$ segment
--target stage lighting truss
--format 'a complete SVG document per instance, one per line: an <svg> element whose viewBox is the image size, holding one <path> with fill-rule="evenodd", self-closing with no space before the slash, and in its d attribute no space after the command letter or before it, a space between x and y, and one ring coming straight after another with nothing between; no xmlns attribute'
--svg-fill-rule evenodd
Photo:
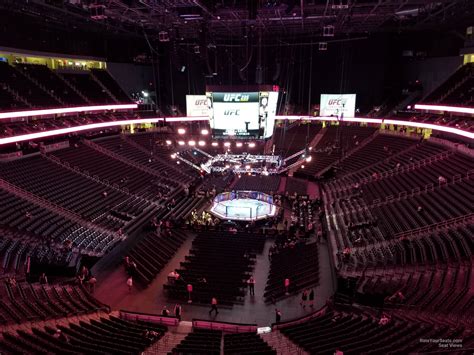
<svg viewBox="0 0 474 355"><path fill-rule="evenodd" d="M217 154L216 156L212 157L199 168L208 173L213 172L222 172L231 168L237 174L243 174L248 173L264 175L276 174L280 172L282 161L281 156L269 155L236 154Z"/></svg>
<svg viewBox="0 0 474 355"><path fill-rule="evenodd" d="M338 10L348 9L350 4L350 0L332 0L331 9Z"/></svg>

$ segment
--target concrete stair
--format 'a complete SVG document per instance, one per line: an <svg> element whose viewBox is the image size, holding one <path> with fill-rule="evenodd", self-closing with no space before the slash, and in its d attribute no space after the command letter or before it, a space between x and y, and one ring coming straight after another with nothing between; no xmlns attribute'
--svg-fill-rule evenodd
<svg viewBox="0 0 474 355"><path fill-rule="evenodd" d="M260 334L261 338L269 344L272 348L276 350L278 355L286 355L290 354L295 355L308 355L310 354L294 343L288 338L282 334L279 330L273 330L271 333Z"/></svg>
<svg viewBox="0 0 474 355"><path fill-rule="evenodd" d="M192 322L185 321L181 321L177 327L170 327L163 337L154 344L145 350L143 354L158 355L165 355L169 353L176 346L192 331Z"/></svg>

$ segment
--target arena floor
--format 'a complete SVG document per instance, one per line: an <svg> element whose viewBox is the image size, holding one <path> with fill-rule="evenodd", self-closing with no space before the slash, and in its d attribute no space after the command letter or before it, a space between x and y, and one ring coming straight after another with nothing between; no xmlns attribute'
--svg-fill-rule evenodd
<svg viewBox="0 0 474 355"><path fill-rule="evenodd" d="M319 253L320 285L314 287L315 293L315 306L312 310L309 306L303 309L300 305L301 292L279 301L275 304L265 304L263 296L270 265L268 257L268 251L274 240L269 239L266 243L263 253L257 256L255 268L253 275L256 281L255 290L255 296L246 295L244 304L225 308L219 306L219 315L208 316L210 306L194 304L183 304L183 320L202 319L239 323L255 323L260 326L267 326L275 321L275 308L282 310L282 320L287 321L307 315L324 306L327 300L334 292L335 286L332 280L328 249L326 243L320 244ZM119 265L103 275L99 275L97 288L94 296L114 309L121 309L138 312L160 314L163 306L167 306L171 311L176 303L168 299L163 289L163 284L167 282L168 273L180 267L180 263L190 251L194 237L191 236L183 245L155 279L149 287L145 289L134 286L132 292L128 292L126 284L127 277L123 267Z"/></svg>

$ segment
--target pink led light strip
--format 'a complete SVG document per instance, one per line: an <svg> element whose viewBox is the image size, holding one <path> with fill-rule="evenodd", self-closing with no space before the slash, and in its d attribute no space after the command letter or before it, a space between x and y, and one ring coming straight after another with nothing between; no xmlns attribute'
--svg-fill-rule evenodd
<svg viewBox="0 0 474 355"><path fill-rule="evenodd" d="M432 124L417 122L388 119L381 120L383 119L369 118L358 117L356 118L344 118L343 122L375 123L380 124L383 123L411 127L436 130L440 131L454 134L469 138L474 140L474 133L456 128ZM289 120L305 120L328 121L338 121L337 117L326 117L300 116L277 116L276 119Z"/></svg>
<svg viewBox="0 0 474 355"><path fill-rule="evenodd" d="M459 113L474 114L474 108L466 107L445 106L443 105L436 105L420 104L416 104L414 109L432 111L437 111L450 112Z"/></svg>
<svg viewBox="0 0 474 355"><path fill-rule="evenodd" d="M116 105L108 105L90 106L70 107L49 109L37 110L26 111L6 112L0 113L0 119L14 118L25 117L40 116L58 114L72 113L83 112L100 111L105 110L118 110L131 109L135 109L139 106L136 104L118 104Z"/></svg>
<svg viewBox="0 0 474 355"><path fill-rule="evenodd" d="M60 135L82 131L125 125L133 124L146 123L155 123L163 120L163 118L150 118L148 119L124 120L120 121L104 122L91 124L60 129L29 134L11 137L3 138L0 139L0 145L25 141L53 136Z"/></svg>
<svg viewBox="0 0 474 355"><path fill-rule="evenodd" d="M82 131L115 126L144 123L154 123L166 120L168 122L179 122L202 121L208 119L201 117L171 117L169 118L154 118L116 121L91 124L48 131L4 138L0 138L0 145L36 139ZM447 127L438 125L423 123L406 121L387 119L384 120L375 118L344 118L344 122L372 123L379 124L383 123L397 125L436 130L450 133L473 139L474 139L474 133L451 127ZM334 117L293 116L277 116L276 119L287 120L303 120L326 121L337 121L338 119Z"/></svg>

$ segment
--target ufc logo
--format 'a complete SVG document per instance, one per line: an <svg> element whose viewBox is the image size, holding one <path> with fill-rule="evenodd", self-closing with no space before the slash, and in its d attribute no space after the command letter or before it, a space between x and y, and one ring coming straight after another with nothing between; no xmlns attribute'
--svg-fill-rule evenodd
<svg viewBox="0 0 474 355"><path fill-rule="evenodd" d="M235 94L224 94L224 102L245 102L249 101L249 95L242 94L238 93L233 93Z"/></svg>
<svg viewBox="0 0 474 355"><path fill-rule="evenodd" d="M345 104L345 100L341 99L331 99L328 101L328 105L341 105Z"/></svg>
<svg viewBox="0 0 474 355"><path fill-rule="evenodd" d="M240 114L240 110L238 109L233 109L229 110L225 110L224 113L225 116L239 116Z"/></svg>
<svg viewBox="0 0 474 355"><path fill-rule="evenodd" d="M199 99L195 101L195 105L198 106L202 105L206 105L207 101L206 99Z"/></svg>

